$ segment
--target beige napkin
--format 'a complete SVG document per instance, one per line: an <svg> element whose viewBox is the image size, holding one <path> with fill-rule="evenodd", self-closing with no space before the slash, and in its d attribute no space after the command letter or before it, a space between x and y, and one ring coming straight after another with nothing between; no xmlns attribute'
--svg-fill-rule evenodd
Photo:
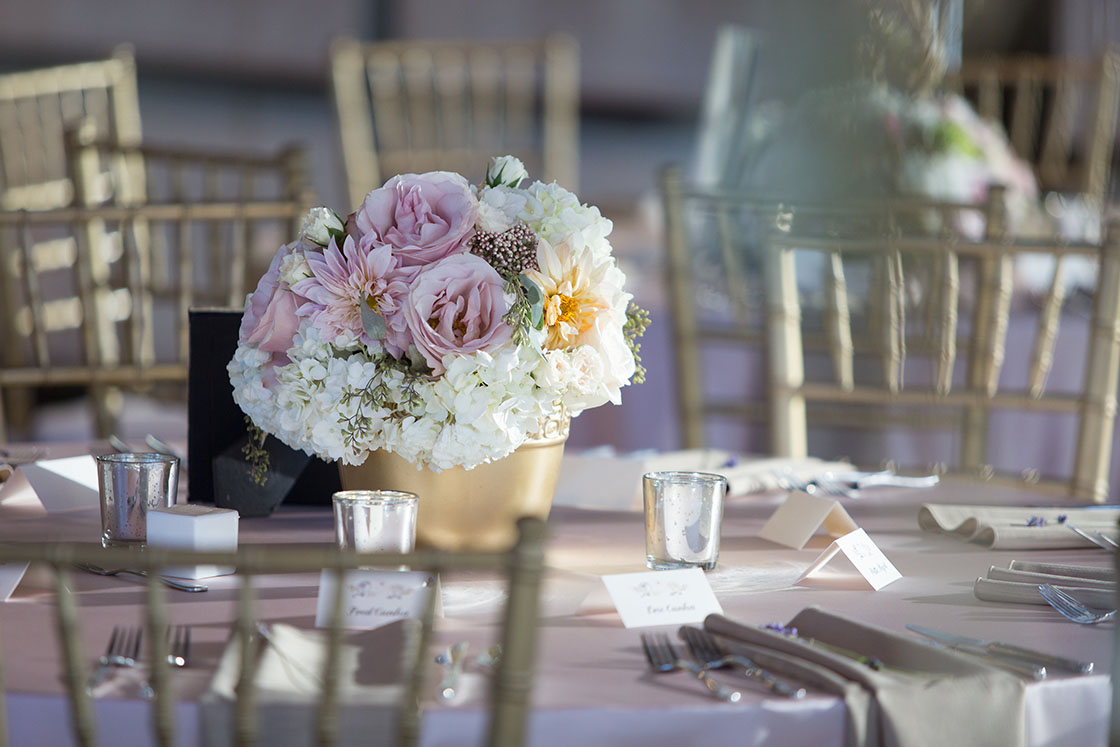
<svg viewBox="0 0 1120 747"><path fill-rule="evenodd" d="M342 675L339 685L339 742L344 744L391 745L396 738L397 710L414 657L419 621L406 618L377 629L347 636L343 642L340 664ZM260 729L257 743L271 745L312 744L326 647L326 631L309 631L282 624L267 625L267 640L260 636L254 641L257 671L255 679L258 708L257 719ZM206 745L234 745L234 712L241 657L239 640L235 635L229 642L202 703L202 731Z"/></svg>
<svg viewBox="0 0 1120 747"><path fill-rule="evenodd" d="M855 683L872 695L865 708L857 699L846 698L850 718L846 744L850 747L940 747L944 745L989 745L1001 747L1024 744L1025 734L1024 683L1017 677L973 657L862 623L813 606L800 612L788 625L798 628L798 638L814 640L882 661L885 668L877 671L853 659L779 633L737 623L717 614L707 617L704 628L717 635L772 650L778 656L807 660Z"/></svg>
<svg viewBox="0 0 1120 747"><path fill-rule="evenodd" d="M4 462L0 462L0 484L3 484L12 474L14 470L12 466Z"/></svg>
<svg viewBox="0 0 1120 747"><path fill-rule="evenodd" d="M1117 521L1120 517L1120 509L1097 509L980 506L924 504L919 511L919 525L923 530L945 533L962 540L986 546L992 549L1053 549L1096 548L1096 546L1059 522L1059 517L1065 516L1068 523L1090 533L1099 530L1117 539ZM1026 526L1031 517L1040 517L1046 522L1041 526Z"/></svg>
<svg viewBox="0 0 1120 747"><path fill-rule="evenodd" d="M609 449L597 449L578 453L565 453L552 505L615 511L641 511L643 506L642 477L646 472L663 471L697 471L721 474L729 481L729 495L734 496L779 489L784 478L808 480L827 472L853 470L851 463L825 461L815 458L768 458L738 455L718 449L694 449L665 452L646 451L620 455Z"/></svg>
<svg viewBox="0 0 1120 747"><path fill-rule="evenodd" d="M985 577L977 578L974 584L974 593L977 598L986 601L1046 605L1046 601L1038 593L1038 584L1047 583L1060 588L1091 607L1110 608L1115 607L1117 588L1113 569L1089 566L1067 565L1013 561L1008 569L992 566Z"/></svg>

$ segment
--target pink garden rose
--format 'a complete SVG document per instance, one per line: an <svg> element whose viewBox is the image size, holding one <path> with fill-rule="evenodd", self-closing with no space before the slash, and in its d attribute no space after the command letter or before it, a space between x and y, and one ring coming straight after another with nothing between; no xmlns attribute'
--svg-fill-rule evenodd
<svg viewBox="0 0 1120 747"><path fill-rule="evenodd" d="M284 365L289 362L286 354L291 346L299 325L297 307L302 301L284 284L279 282L279 271L282 262L299 242L282 247L277 253L249 299L239 330L239 341L244 344L252 344L262 351L273 353L274 365Z"/></svg>
<svg viewBox="0 0 1120 747"><path fill-rule="evenodd" d="M503 290L504 281L488 262L474 254L453 255L423 268L410 285L407 298L403 306L403 314L412 341L436 376L444 374L443 356L450 354L467 354L483 350L492 350L508 342L513 330L502 320L511 305Z"/></svg>
<svg viewBox="0 0 1120 747"><path fill-rule="evenodd" d="M369 193L354 216L363 246L390 245L399 267L418 267L437 261L452 254L465 253L476 220L477 202L465 177L451 172L430 172L420 175L408 174L392 177L384 186Z"/></svg>

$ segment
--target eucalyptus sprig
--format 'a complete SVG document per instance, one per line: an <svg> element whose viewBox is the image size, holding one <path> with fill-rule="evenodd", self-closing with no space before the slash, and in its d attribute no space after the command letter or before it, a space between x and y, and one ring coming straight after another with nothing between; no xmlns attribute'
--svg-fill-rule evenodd
<svg viewBox="0 0 1120 747"><path fill-rule="evenodd" d="M269 452L263 447L268 434L253 422L249 417L244 417L247 426L248 440L241 450L250 468L249 476L252 481L259 486L263 486L267 483L270 464Z"/></svg>
<svg viewBox="0 0 1120 747"><path fill-rule="evenodd" d="M623 333L627 345L633 354L635 361L635 372L631 380L634 385L644 383L647 370L642 364L639 353L641 346L639 339L646 331L650 323L649 312L630 301L626 314L626 321L623 327Z"/></svg>
<svg viewBox="0 0 1120 747"><path fill-rule="evenodd" d="M406 359L399 360L388 354L383 354L374 358L375 372L361 387L347 386L342 391L341 404L346 407L357 398L357 406L352 416L340 415L339 422L342 426L343 443L350 449L369 436L373 423L370 411L386 407L390 409L388 417L399 421L408 416L412 410L422 405L423 401L416 388L426 370L424 366L414 366ZM393 402L391 398L392 392L385 379L385 374L395 370L403 374L401 389L401 403Z"/></svg>
<svg viewBox="0 0 1120 747"><path fill-rule="evenodd" d="M540 330L543 325L543 295L540 288L523 274L513 275L504 275L506 293L513 295L515 300L503 318L504 322L512 328L512 340L518 346L529 343L529 329Z"/></svg>

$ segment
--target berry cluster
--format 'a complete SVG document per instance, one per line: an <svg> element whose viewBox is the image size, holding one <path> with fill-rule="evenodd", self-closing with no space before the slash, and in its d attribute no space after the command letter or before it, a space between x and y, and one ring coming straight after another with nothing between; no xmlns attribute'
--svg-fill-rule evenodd
<svg viewBox="0 0 1120 747"><path fill-rule="evenodd" d="M471 253L483 258L504 277L515 276L527 269L538 269L536 253L538 238L526 224L520 223L501 233L489 232L477 232L470 240Z"/></svg>

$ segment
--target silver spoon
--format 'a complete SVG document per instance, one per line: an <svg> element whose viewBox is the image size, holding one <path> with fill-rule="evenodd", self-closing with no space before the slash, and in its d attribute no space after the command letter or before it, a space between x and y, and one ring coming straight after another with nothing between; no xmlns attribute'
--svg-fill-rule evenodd
<svg viewBox="0 0 1120 747"><path fill-rule="evenodd" d="M108 569L92 564L76 564L77 568L102 576L116 576L122 574L131 574L145 579L149 576L145 571L141 570L124 568ZM208 591L208 587L200 584L191 584L160 576L159 580L166 585L174 589L191 592L203 592Z"/></svg>

